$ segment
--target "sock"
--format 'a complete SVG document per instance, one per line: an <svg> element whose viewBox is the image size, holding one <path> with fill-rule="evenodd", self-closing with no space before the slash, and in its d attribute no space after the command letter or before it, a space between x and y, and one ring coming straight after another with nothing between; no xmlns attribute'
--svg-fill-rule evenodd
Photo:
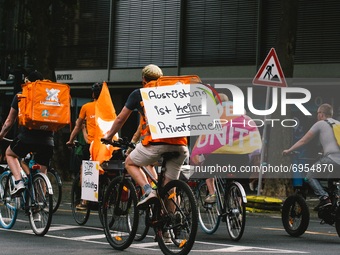
<svg viewBox="0 0 340 255"><path fill-rule="evenodd" d="M16 182L15 180L15 185L16 185L21 181L23 180L17 180Z"/></svg>
<svg viewBox="0 0 340 255"><path fill-rule="evenodd" d="M142 187L145 193L146 195L147 193L147 195L151 193L152 189L152 188L150 184L146 184Z"/></svg>

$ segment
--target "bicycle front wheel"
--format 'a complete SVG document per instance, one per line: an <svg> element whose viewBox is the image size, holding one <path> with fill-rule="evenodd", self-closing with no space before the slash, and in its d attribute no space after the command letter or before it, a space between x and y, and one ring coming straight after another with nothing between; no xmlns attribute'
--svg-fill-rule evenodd
<svg viewBox="0 0 340 255"><path fill-rule="evenodd" d="M220 218L218 210L218 200L216 203L212 204L205 203L205 199L209 192L208 188L205 181L201 182L197 190L197 194L198 212L199 222L201 227L204 232L208 234L212 234L217 230L220 223Z"/></svg>
<svg viewBox="0 0 340 255"><path fill-rule="evenodd" d="M304 198L299 195L292 195L286 199L283 205L282 212L282 222L285 229L288 234L292 236L297 237L301 235L305 232L308 227L309 221L309 211L308 206Z"/></svg>
<svg viewBox="0 0 340 255"><path fill-rule="evenodd" d="M42 236L46 234L50 226L52 220L53 210L53 198L51 194L49 194L48 185L48 178L45 179L42 174L38 174L33 177L33 197L29 196L29 200L30 210L29 219L31 227L36 235Z"/></svg>
<svg viewBox="0 0 340 255"><path fill-rule="evenodd" d="M127 179L121 179L124 177L116 177L111 182L105 193L103 207L104 229L106 237L110 245L114 248L120 250L126 249L133 241L137 231L139 218L138 211L136 208L137 202L137 197L135 188L131 181Z"/></svg>
<svg viewBox="0 0 340 255"><path fill-rule="evenodd" d="M83 225L88 221L90 214L90 209L89 204L84 207L80 206L84 204L84 200L81 199L81 186L80 177L78 174L73 183L71 193L71 203L72 213L75 220L79 225Z"/></svg>
<svg viewBox="0 0 340 255"><path fill-rule="evenodd" d="M155 226L156 237L160 248L164 254L188 254L192 248L196 236L198 224L198 212L196 200L190 187L184 182L180 180L173 180L164 186L161 192L160 196L165 207L158 205L158 209L156 211L157 220ZM162 237L165 233L169 233L171 238L171 243L165 243Z"/></svg>
<svg viewBox="0 0 340 255"><path fill-rule="evenodd" d="M10 190L13 189L14 185L13 175L8 170L1 175L0 180L0 222L3 228L8 229L12 228L13 227L17 217L17 213L18 209L17 206L19 199L18 197L12 197L10 194Z"/></svg>
<svg viewBox="0 0 340 255"><path fill-rule="evenodd" d="M227 212L226 219L227 228L230 238L234 241L239 241L242 236L244 231L246 218L246 212L245 205L242 198L242 193L239 186L234 183L229 186L227 191L225 203Z"/></svg>
<svg viewBox="0 0 340 255"><path fill-rule="evenodd" d="M47 172L47 176L49 179L51 183L53 191L53 213L55 213L58 209L60 205L62 196L62 184L59 176L55 170L53 169L49 169Z"/></svg>

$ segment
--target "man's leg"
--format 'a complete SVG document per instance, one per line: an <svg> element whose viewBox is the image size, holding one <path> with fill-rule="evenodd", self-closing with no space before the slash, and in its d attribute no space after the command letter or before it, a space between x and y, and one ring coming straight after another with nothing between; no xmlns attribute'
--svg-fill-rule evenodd
<svg viewBox="0 0 340 255"><path fill-rule="evenodd" d="M309 185L313 190L315 194L319 198L320 202L314 209L316 211L323 207L331 205L331 202L329 198L329 195L324 189L316 178L327 178L327 174L323 172L323 176L319 174L321 173L309 171L306 177ZM321 160L316 162L312 167L312 168L317 169L318 165L323 164L336 164L335 162L330 159L324 156Z"/></svg>
<svg viewBox="0 0 340 255"><path fill-rule="evenodd" d="M21 168L18 160L18 156L12 151L10 147L8 147L6 151L7 162L13 175L15 179L15 184L13 190L11 191L11 195L13 196L17 196L21 194L25 189L24 183L23 182L21 178L21 174L20 172Z"/></svg>
<svg viewBox="0 0 340 255"><path fill-rule="evenodd" d="M214 178L208 178L207 180L206 178L206 182L208 189L209 193L207 197L206 195L205 202L208 203L216 203L217 199L215 192L216 191L215 189Z"/></svg>
<svg viewBox="0 0 340 255"><path fill-rule="evenodd" d="M7 163L9 166L10 170L11 170L16 181L21 180L21 176L20 172L21 168L18 160L18 156L12 151L10 147L8 147L6 151Z"/></svg>
<svg viewBox="0 0 340 255"><path fill-rule="evenodd" d="M147 178L143 171L140 168L140 166L136 165L131 159L130 157L131 153L127 158L125 162L125 167L130 176L132 177L134 181L138 183L142 188L144 192L144 194L137 205L137 207L143 207L149 204L154 200L155 200L157 196L156 191L153 190L151 186L147 180Z"/></svg>
<svg viewBox="0 0 340 255"><path fill-rule="evenodd" d="M148 182L146 176L140 168L141 167L137 165L131 160L130 155L126 158L125 165L125 167L130 176L132 177L134 181L136 181L141 187L145 187L143 186L149 183Z"/></svg>

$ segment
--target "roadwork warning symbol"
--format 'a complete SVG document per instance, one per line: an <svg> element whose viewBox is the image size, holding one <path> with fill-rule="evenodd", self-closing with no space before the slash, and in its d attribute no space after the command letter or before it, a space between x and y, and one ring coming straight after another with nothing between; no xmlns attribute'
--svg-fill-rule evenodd
<svg viewBox="0 0 340 255"><path fill-rule="evenodd" d="M287 87L286 81L284 75L274 48L271 48L271 49L265 60L260 68L253 81L254 86L255 85L261 85L279 87Z"/></svg>

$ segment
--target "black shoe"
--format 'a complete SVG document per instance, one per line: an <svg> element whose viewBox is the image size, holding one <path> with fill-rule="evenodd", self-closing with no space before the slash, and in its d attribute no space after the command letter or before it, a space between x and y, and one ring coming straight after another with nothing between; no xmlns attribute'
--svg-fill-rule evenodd
<svg viewBox="0 0 340 255"><path fill-rule="evenodd" d="M318 210L328 206L331 206L332 205L331 201L328 197L325 199L321 200L319 204L314 208L314 211L318 211Z"/></svg>

